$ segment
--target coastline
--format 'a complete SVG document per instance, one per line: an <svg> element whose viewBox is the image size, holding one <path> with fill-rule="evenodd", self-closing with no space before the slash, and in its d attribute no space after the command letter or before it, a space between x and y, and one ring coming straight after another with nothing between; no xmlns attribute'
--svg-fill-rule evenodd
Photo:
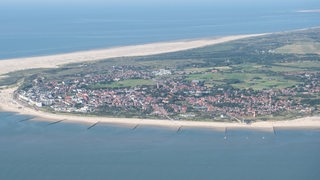
<svg viewBox="0 0 320 180"><path fill-rule="evenodd" d="M154 126L171 127L175 128L184 127L216 128L223 130L226 128L235 128L252 129L266 131L273 131L273 127L290 128L308 128L306 129L315 128L320 128L320 117L306 117L294 120L276 121L261 121L255 122L251 124L247 124L223 122L214 122L192 121L188 121L180 120L176 121L172 120L160 120L148 119L128 118L94 117L84 116L70 115L56 114L40 111L34 109L20 104L15 100L13 98L13 93L17 88L9 88L7 89L0 90L0 110L2 111L15 112L19 114L33 116L32 120L46 121L51 122L56 122L61 121L73 123L90 124L104 123L108 124L125 125L133 126L140 125Z"/></svg>
<svg viewBox="0 0 320 180"><path fill-rule="evenodd" d="M171 127L196 127L219 128L250 128L271 130L275 127L302 128L320 128L320 117L307 117L294 120L280 121L255 122L251 124L247 124L222 122L187 121L181 120L177 121L169 120L140 119L136 118L122 118L100 117L92 117L72 115L68 115L56 114L40 111L21 105L13 99L12 95L15 89L11 87L6 89L0 89L0 111L14 112L25 115L29 115L42 121L48 121L52 122L57 121L62 121L76 123L85 123L87 124L102 123L132 125L147 125ZM131 56L141 56L158 54L179 51L217 44L245 38L267 35L268 34L252 34L248 35L228 36L215 39L204 39L198 40L155 43L142 45L121 47L98 50L86 51L55 55L14 59L0 60L1 65L0 70L0 78L4 76L6 73L19 70L37 68L55 68L61 65L70 63L92 61L96 61L109 58Z"/></svg>
<svg viewBox="0 0 320 180"><path fill-rule="evenodd" d="M267 35L268 33L260 34L237 35L221 37L219 38L191 40L185 40L169 42L151 43L152 44L137 45L118 47L96 50L81 51L77 52L61 54L53 55L32 57L20 58L8 59L0 60L0 76L13 71L24 70L38 68L56 68L61 65L72 63L83 62L96 61L111 58L121 57L140 56L154 55L158 54L181 51L191 49L212 45L218 44L241 39L260 36Z"/></svg>

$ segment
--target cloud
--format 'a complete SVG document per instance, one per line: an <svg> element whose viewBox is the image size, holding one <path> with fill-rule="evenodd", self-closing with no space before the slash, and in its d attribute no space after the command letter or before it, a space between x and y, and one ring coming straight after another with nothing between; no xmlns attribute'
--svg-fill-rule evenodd
<svg viewBox="0 0 320 180"><path fill-rule="evenodd" d="M296 12L303 13L320 13L320 9L310 9L308 10L300 10Z"/></svg>

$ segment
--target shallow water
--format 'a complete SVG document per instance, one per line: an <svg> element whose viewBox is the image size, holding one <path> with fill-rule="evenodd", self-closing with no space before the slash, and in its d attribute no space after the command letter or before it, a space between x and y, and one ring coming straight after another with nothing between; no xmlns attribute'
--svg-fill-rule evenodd
<svg viewBox="0 0 320 180"><path fill-rule="evenodd" d="M271 131L263 131L228 129L226 133L222 130L194 128L182 128L178 133L176 128L169 128L146 126L139 126L135 130L133 126L124 126L100 124L88 130L89 125L59 123L51 125L47 122L29 121L18 122L28 117L11 113L1 112L0 117L0 179L18 180L23 179L41 180L72 179L185 179L244 179L248 180L265 179L316 180L320 179L320 129L302 130L289 130L277 128L275 134Z"/></svg>

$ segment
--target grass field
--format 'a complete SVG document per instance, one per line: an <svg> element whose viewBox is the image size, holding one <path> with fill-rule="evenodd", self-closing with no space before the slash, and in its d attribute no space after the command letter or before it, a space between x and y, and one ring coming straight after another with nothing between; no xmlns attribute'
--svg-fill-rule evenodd
<svg viewBox="0 0 320 180"><path fill-rule="evenodd" d="M286 45L276 49L275 52L278 53L284 53L301 54L320 54L320 44L319 42L315 42L309 41L311 42L300 42L288 45Z"/></svg>
<svg viewBox="0 0 320 180"><path fill-rule="evenodd" d="M205 81L208 86L212 86L212 84L229 84L234 87L237 88L244 89L251 88L257 90L267 89L274 88L283 88L292 86L299 83L299 82L293 80L289 80L285 79L281 76L270 76L266 74L258 73L239 73L227 72L225 73L215 73L195 74L189 75L187 79L190 80L196 80Z"/></svg>
<svg viewBox="0 0 320 180"><path fill-rule="evenodd" d="M20 80L35 74L45 77L49 80L53 79L66 80L81 77L87 74L102 74L108 71L108 67L126 65L131 65L143 68L150 71L165 68L187 72L186 80L192 80L196 79L205 81L208 86L216 84L229 84L234 87L259 89L276 87L280 88L290 86L300 82L292 80L287 80L283 74L287 72L320 72L320 56L307 54L310 53L320 53L320 39L318 35L320 32L320 28L311 30L277 35L272 35L256 38L251 38L210 46L183 51L156 55L135 57L123 57L104 60L97 62L72 64L61 67L57 69L50 69L30 70L11 73L6 77L0 79L0 85L13 84ZM155 82L148 80L143 80L132 79L108 84L96 84L91 88L105 88L130 87L144 85L154 85ZM216 73L212 73L213 68L220 71ZM172 77L181 76L173 73Z"/></svg>
<svg viewBox="0 0 320 180"><path fill-rule="evenodd" d="M284 72L282 73L289 72L313 72L320 68L320 61L294 61L296 62L280 63L276 63L268 65L262 65L254 63L247 63L238 65L234 65L232 66L233 70L237 70L242 71L247 73L260 72L264 72L268 71L273 72Z"/></svg>
<svg viewBox="0 0 320 180"><path fill-rule="evenodd" d="M205 72L213 69L213 67L208 67L210 68L189 68L183 70L186 72Z"/></svg>
<svg viewBox="0 0 320 180"><path fill-rule="evenodd" d="M114 88L129 87L133 87L145 85L153 85L157 84L155 82L151 80L137 79L128 79L130 80L126 80L110 83L112 84L102 84L98 83L91 87L93 89L97 89L110 88Z"/></svg>
<svg viewBox="0 0 320 180"><path fill-rule="evenodd" d="M294 102L301 102L304 107L314 107L316 113L318 107L319 94L304 94L305 90L304 87L314 87L309 83L317 84L320 70L320 28L318 29L298 32L274 34L255 38L243 39L225 43L182 51L148 56L126 57L113 58L92 62L84 62L65 65L55 69L36 69L9 73L0 78L0 86L21 82L21 88L27 89L31 86L41 86L45 91L47 84L41 83L54 81L59 83L63 81L80 89L87 88L88 90L97 89L115 88L112 90L124 94L130 87L130 92L142 90L134 87L153 86L145 89L145 93L155 93L150 95L160 99L159 94L178 106L185 104L195 117L190 117L189 120L211 120L216 115L206 111L201 99L201 104L191 103L194 98L203 98L207 96L214 96L226 90L232 94L238 94L238 90L234 91L231 87L241 89L240 92L252 96L264 94L271 92L282 92L278 89L300 85L291 89L292 91L303 92L302 94L289 96L275 95L274 100L285 100L289 98ZM96 113L103 115L122 117L133 117L156 118L149 110L141 115L141 110L133 107L123 109L107 107ZM262 120L273 119L287 119L307 115L298 111L285 111L272 113L258 117ZM213 102L213 106L239 107L237 108L247 107L243 104L231 103L227 100L221 99L221 102ZM160 69L166 69L172 71L170 75L157 76L152 72ZM211 93L186 93L186 89L197 89L204 90ZM162 100L158 102L171 113L174 109ZM156 80L165 84L155 91ZM244 91L249 88L256 90L273 89L274 91ZM190 82L193 80L199 80L205 82L199 82L198 87ZM214 121L230 121L230 119L218 118ZM126 80L112 82L115 77ZM125 75L127 71L134 72L133 76ZM192 96L190 103L183 96ZM171 91L171 86L176 86L177 91ZM304 76L301 72L310 73ZM144 76L134 76L138 73ZM254 118L249 114L247 118ZM135 79L142 77L147 79ZM245 112L246 109L239 109Z"/></svg>
<svg viewBox="0 0 320 180"><path fill-rule="evenodd" d="M277 63L278 65L287 66L301 68L320 68L320 62L318 61L297 61L295 62L281 63Z"/></svg>

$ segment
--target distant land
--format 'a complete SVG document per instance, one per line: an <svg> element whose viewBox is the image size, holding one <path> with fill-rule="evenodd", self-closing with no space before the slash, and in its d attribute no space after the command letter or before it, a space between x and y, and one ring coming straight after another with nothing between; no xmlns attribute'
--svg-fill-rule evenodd
<svg viewBox="0 0 320 180"><path fill-rule="evenodd" d="M9 72L2 75L0 81L2 101L2 108L20 112L24 109L29 109L23 113L41 111L45 113L63 117L84 115L89 118L107 117L112 118L133 118L136 122L140 119L155 119L181 122L182 120L216 122L240 122L251 123L258 121L288 120L314 116L319 116L320 98L320 28L311 28L311 29L270 34L227 37L221 40L217 39L216 43L202 40L202 44L186 47L176 52L169 49L167 54L160 50L160 54L153 52L149 55L143 54L143 47L141 57L138 51L131 57L115 57L100 60L102 56L93 61L88 61L88 57L84 57L76 63L61 65L64 61L56 60L60 63L58 68L49 68L59 65L51 60L46 68L29 69L12 72L9 65L1 72ZM5 87L11 87L19 83L18 89L5 90ZM14 99L10 102L11 92ZM63 54L55 57L64 58ZM318 119L314 122L319 125ZM192 44L192 40L186 43ZM67 58L65 62L71 62ZM10 103L16 105L10 107Z"/></svg>

